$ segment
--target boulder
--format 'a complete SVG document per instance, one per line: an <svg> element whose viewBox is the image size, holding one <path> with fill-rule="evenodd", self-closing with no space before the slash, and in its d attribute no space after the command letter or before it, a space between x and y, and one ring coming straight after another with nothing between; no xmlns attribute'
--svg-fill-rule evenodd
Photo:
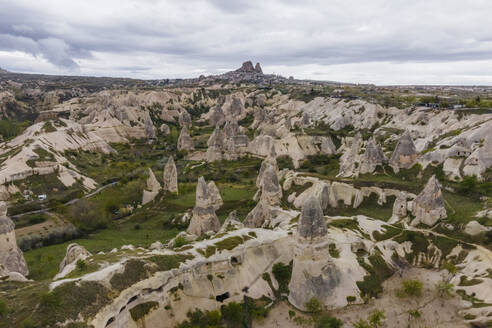
<svg viewBox="0 0 492 328"><path fill-rule="evenodd" d="M297 232L299 239L311 242L325 236L327 233L327 229L326 222L323 215L323 211L320 204L318 197L312 195L307 198L302 207L300 217L297 228Z"/></svg>
<svg viewBox="0 0 492 328"><path fill-rule="evenodd" d="M465 227L464 232L469 235L474 236L476 236L487 232L491 230L492 228L484 226L478 222L474 220L469 222L468 223Z"/></svg>
<svg viewBox="0 0 492 328"><path fill-rule="evenodd" d="M439 220L447 217L446 209L445 208L440 185L434 174L429 180L423 190L414 200L412 210L415 218L412 222L412 225L416 225L422 223L428 226L432 226L438 222Z"/></svg>
<svg viewBox="0 0 492 328"><path fill-rule="evenodd" d="M12 220L7 215L7 205L4 201L0 201L0 269L5 275L11 272L16 272L26 277L29 271L22 252L18 246L17 246L15 234L15 226Z"/></svg>
<svg viewBox="0 0 492 328"><path fill-rule="evenodd" d="M172 155L171 155L168 160L164 168L163 179L163 189L172 193L178 193L177 171L177 169Z"/></svg>
<svg viewBox="0 0 492 328"><path fill-rule="evenodd" d="M194 150L194 145L193 140L192 140L186 127L183 127L181 130L179 137L178 136L177 148L179 151L184 150Z"/></svg>
<svg viewBox="0 0 492 328"><path fill-rule="evenodd" d="M398 172L402 167L407 169L411 167L416 163L418 154L415 146L408 130L403 133L403 134L399 140L393 153L389 161L389 165L392 167L395 172Z"/></svg>

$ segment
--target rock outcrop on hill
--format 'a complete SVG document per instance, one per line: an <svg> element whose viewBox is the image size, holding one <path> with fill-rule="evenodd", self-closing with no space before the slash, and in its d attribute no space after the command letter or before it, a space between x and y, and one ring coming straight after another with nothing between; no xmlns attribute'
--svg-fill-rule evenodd
<svg viewBox="0 0 492 328"><path fill-rule="evenodd" d="M415 218L412 222L412 225L416 225L420 223L430 226L435 225L439 220L447 217L447 215L441 190L441 187L437 179L434 174L429 180L420 194L415 199L413 203L412 211Z"/></svg>
<svg viewBox="0 0 492 328"><path fill-rule="evenodd" d="M163 189L172 193L178 193L178 192L177 169L172 155L171 155L168 160L164 168L163 177Z"/></svg>
<svg viewBox="0 0 492 328"><path fill-rule="evenodd" d="M211 162L224 159L227 160L237 160L241 155L247 151L249 142L249 138L244 134L242 132L236 120L231 121L227 121L222 129L218 124L206 143L208 145L206 156L207 161Z"/></svg>
<svg viewBox="0 0 492 328"><path fill-rule="evenodd" d="M199 236L209 231L217 232L220 228L220 223L215 212L215 207L217 203L216 191L210 191L208 186L203 177L199 177L196 190L196 197L195 206L193 210L193 215L188 228L186 232ZM215 186L215 184L211 187Z"/></svg>
<svg viewBox="0 0 492 328"><path fill-rule="evenodd" d="M407 193L405 191L401 191L396 198L393 205L392 216L389 221L389 223L395 223L407 217L408 209L407 197Z"/></svg>
<svg viewBox="0 0 492 328"><path fill-rule="evenodd" d="M393 153L389 161L389 165L392 167L395 172L398 172L402 168L407 169L411 167L416 163L418 154L414 143L410 134L407 129L403 134L399 140Z"/></svg>
<svg viewBox="0 0 492 328"><path fill-rule="evenodd" d="M27 276L28 272L29 272L22 252L18 246L17 246L15 234L15 226L12 220L7 215L7 204L0 200L0 274L8 275L9 273L14 272L21 274L23 276Z"/></svg>
<svg viewBox="0 0 492 328"><path fill-rule="evenodd" d="M149 168L148 171L149 176L146 183L146 188L143 192L142 206L154 200L157 195L162 188L160 184L154 174L151 168Z"/></svg>
<svg viewBox="0 0 492 328"><path fill-rule="evenodd" d="M188 129L184 126L181 130L179 137L178 136L177 148L179 151L184 150L188 151L193 150L194 150L194 143L192 139L189 134Z"/></svg>

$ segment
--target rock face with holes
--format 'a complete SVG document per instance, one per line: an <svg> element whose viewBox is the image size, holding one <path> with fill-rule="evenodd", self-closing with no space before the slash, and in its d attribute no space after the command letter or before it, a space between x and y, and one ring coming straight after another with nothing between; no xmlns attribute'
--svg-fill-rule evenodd
<svg viewBox="0 0 492 328"><path fill-rule="evenodd" d="M163 179L163 189L172 193L178 193L177 171L177 169L172 155L171 155L168 160L164 168Z"/></svg>
<svg viewBox="0 0 492 328"><path fill-rule="evenodd" d="M160 184L156 178L151 168L148 169L149 176L147 180L147 183L146 188L143 192L142 205L144 205L154 200L157 195L162 188Z"/></svg>
<svg viewBox="0 0 492 328"><path fill-rule="evenodd" d="M7 204L1 200L0 205L0 276L7 275L12 272L18 273L24 276L26 276L29 272L22 252L18 246L17 246L15 234L15 226L12 220L7 215Z"/></svg>
<svg viewBox="0 0 492 328"><path fill-rule="evenodd" d="M297 228L297 247L293 262L292 275L289 285L289 302L299 309L306 310L306 303L314 297L323 304L330 304L330 298L334 297L336 288L341 284L343 271L333 262L329 252L329 244L326 238L327 232L327 227L318 198L312 195L304 202Z"/></svg>
<svg viewBox="0 0 492 328"><path fill-rule="evenodd" d="M217 206L217 199L212 194L216 193L214 190L210 191L209 184L208 186L203 177L198 178L196 193L196 200L192 218L188 227L187 232L194 235L199 236L209 231L217 232L220 228L220 223L215 212L215 206ZM211 187L215 186L215 184Z"/></svg>
<svg viewBox="0 0 492 328"><path fill-rule="evenodd" d="M190 136L187 128L183 127L181 130L179 137L178 136L177 148L179 151L184 150L191 151L189 150L194 150L194 145L193 141Z"/></svg>
<svg viewBox="0 0 492 328"><path fill-rule="evenodd" d="M434 174L429 180L423 190L414 200L412 211L415 218L412 222L412 225L416 225L422 223L428 226L434 226L439 220L447 217L446 211L440 185Z"/></svg>
<svg viewBox="0 0 492 328"><path fill-rule="evenodd" d="M411 167L416 163L418 154L410 134L407 129L403 134L399 140L393 153L389 161L389 165L390 165L396 173L402 168L407 169Z"/></svg>

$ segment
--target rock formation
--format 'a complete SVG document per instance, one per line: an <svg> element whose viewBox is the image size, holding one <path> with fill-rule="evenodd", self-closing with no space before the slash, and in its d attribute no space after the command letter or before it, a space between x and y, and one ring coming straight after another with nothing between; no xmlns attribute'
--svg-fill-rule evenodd
<svg viewBox="0 0 492 328"><path fill-rule="evenodd" d="M359 170L361 174L370 173L374 172L378 166L383 166L387 160L382 149L380 144L376 142L372 137L366 145L365 151L361 159Z"/></svg>
<svg viewBox="0 0 492 328"><path fill-rule="evenodd" d="M264 171L261 180L261 199L265 199L269 205L275 205L279 204L282 197L282 190L279 184L278 178L273 166L269 165Z"/></svg>
<svg viewBox="0 0 492 328"><path fill-rule="evenodd" d="M78 260L83 260L92 255L91 253L87 251L84 247L79 245L76 243L72 243L67 246L66 254L59 267L59 272L55 278L61 278L65 276L76 268L76 264Z"/></svg>
<svg viewBox="0 0 492 328"><path fill-rule="evenodd" d="M445 208L440 185L434 174L429 180L420 194L415 199L413 203L412 211L415 218L412 222L412 225L416 225L422 223L428 226L432 226L438 222L439 220L447 217L446 209Z"/></svg>
<svg viewBox="0 0 492 328"><path fill-rule="evenodd" d="M392 167L395 172L398 172L402 167L407 169L413 166L416 162L418 155L415 146L408 130L403 133L403 134L399 140L393 153L389 161L389 165Z"/></svg>
<svg viewBox="0 0 492 328"><path fill-rule="evenodd" d="M179 151L184 150L194 150L194 144L192 139L189 134L188 129L184 126L181 130L179 137L178 136L177 148Z"/></svg>
<svg viewBox="0 0 492 328"><path fill-rule="evenodd" d="M199 236L209 231L217 232L220 228L220 223L215 213L214 200L203 177L198 178L196 193L196 200L192 218L188 227L187 232L194 235Z"/></svg>
<svg viewBox="0 0 492 328"><path fill-rule="evenodd" d="M27 276L28 270L23 254L19 247L17 246L15 234L15 226L12 220L7 215L7 204L0 200L0 271L7 275L12 272L18 273L24 276Z"/></svg>
<svg viewBox="0 0 492 328"><path fill-rule="evenodd" d="M271 218L270 206L265 199L261 199L253 209L246 217L243 223L246 227L254 228L265 227L269 225Z"/></svg>
<svg viewBox="0 0 492 328"><path fill-rule="evenodd" d="M237 216L237 212L238 211L235 210L231 211L226 219L223 224L221 230L222 231L224 232L229 231L232 229L239 229L244 227L243 223L240 222Z"/></svg>
<svg viewBox="0 0 492 328"><path fill-rule="evenodd" d="M151 119L148 116L145 122L145 132L147 139L151 142L156 139L156 135L155 128Z"/></svg>
<svg viewBox="0 0 492 328"><path fill-rule="evenodd" d="M146 188L143 192L142 206L143 205L144 205L154 200L154 199L162 188L160 184L156 178L151 168L148 169L149 176L146 183Z"/></svg>
<svg viewBox="0 0 492 328"><path fill-rule="evenodd" d="M246 135L242 133L236 120L227 121L222 130L218 124L209 138L207 142L207 150L206 157L209 162L225 159L228 160L235 160L241 156L248 148L249 143L249 139Z"/></svg>
<svg viewBox="0 0 492 328"><path fill-rule="evenodd" d="M180 112L178 120L180 127L182 127L191 128L192 124L192 122L191 115L184 109Z"/></svg>
<svg viewBox="0 0 492 328"><path fill-rule="evenodd" d="M300 217L297 228L298 237L302 240L312 241L325 236L327 233L327 229L326 222L323 215L323 211L320 204L319 199L312 194L303 204Z"/></svg>
<svg viewBox="0 0 492 328"><path fill-rule="evenodd" d="M210 181L207 186L208 188L209 198L209 202L212 207L216 210L217 210L223 205L223 201L220 194L219 190L214 181Z"/></svg>
<svg viewBox="0 0 492 328"><path fill-rule="evenodd" d="M177 169L172 155L171 155L168 160L164 168L163 179L163 189L172 193L178 193L177 171Z"/></svg>
<svg viewBox="0 0 492 328"><path fill-rule="evenodd" d="M169 135L170 133L170 129L168 125L164 123L160 126L159 130L160 128L161 133L165 136Z"/></svg>
<svg viewBox="0 0 492 328"><path fill-rule="evenodd" d="M406 217L407 217L407 194L405 191L401 191L395 200L393 205L392 216L388 222L392 224L397 222Z"/></svg>

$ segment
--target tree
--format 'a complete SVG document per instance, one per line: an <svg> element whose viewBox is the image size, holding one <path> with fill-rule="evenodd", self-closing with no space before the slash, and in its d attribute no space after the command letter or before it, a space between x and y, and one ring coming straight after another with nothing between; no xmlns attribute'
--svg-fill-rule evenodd
<svg viewBox="0 0 492 328"><path fill-rule="evenodd" d="M371 328L370 324L365 320L361 319L358 322L354 323L353 327L356 328Z"/></svg>

